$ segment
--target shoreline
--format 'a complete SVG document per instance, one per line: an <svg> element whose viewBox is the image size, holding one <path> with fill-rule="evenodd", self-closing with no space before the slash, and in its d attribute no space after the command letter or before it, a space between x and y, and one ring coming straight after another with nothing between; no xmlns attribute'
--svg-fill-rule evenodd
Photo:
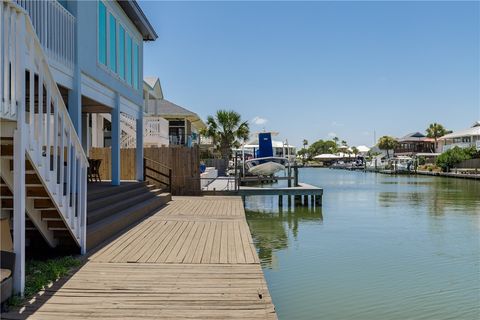
<svg viewBox="0 0 480 320"><path fill-rule="evenodd" d="M358 170L354 170L342 169L338 168L339 170L352 171L356 171L369 172L385 174L396 175L422 175L442 177L453 178L463 179L476 180L480 180L480 174L466 174L450 172L434 172L419 170L415 172L407 173L395 173L376 171ZM299 166L299 168L316 168L333 169L333 168L321 166Z"/></svg>

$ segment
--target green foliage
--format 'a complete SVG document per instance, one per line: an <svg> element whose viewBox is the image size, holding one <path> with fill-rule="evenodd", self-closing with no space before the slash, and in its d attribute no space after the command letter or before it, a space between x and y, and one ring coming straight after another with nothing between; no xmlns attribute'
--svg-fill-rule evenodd
<svg viewBox="0 0 480 320"><path fill-rule="evenodd" d="M478 152L476 151L475 147L467 148L463 148L455 147L448 150L437 157L436 161L436 165L442 168L443 171L446 172L448 171L457 164L463 161L471 159L478 156Z"/></svg>
<svg viewBox="0 0 480 320"><path fill-rule="evenodd" d="M337 146L336 142L332 140L327 140L325 141L321 139L317 141L313 143L312 143L308 149L308 153L310 158L316 155L327 153L336 153L337 151Z"/></svg>
<svg viewBox="0 0 480 320"><path fill-rule="evenodd" d="M25 296L23 300L18 296L14 296L8 300L8 304L11 306L20 306L25 300L29 300L46 286L60 278L67 275L71 269L81 265L81 261L78 259L71 256L64 257L42 261L32 260L26 261L26 268L25 273L26 277L25 282Z"/></svg>
<svg viewBox="0 0 480 320"><path fill-rule="evenodd" d="M355 147L350 148L352 149L352 152L356 157L359 152L358 148L354 146Z"/></svg>
<svg viewBox="0 0 480 320"><path fill-rule="evenodd" d="M429 126L426 130L427 135L429 138L433 138L436 141L438 138L443 136L450 132L443 127L443 125L437 123L433 123L429 125Z"/></svg>
<svg viewBox="0 0 480 320"><path fill-rule="evenodd" d="M229 159L231 154L232 148L238 148L242 142L248 139L249 135L249 126L247 121L242 121L240 114L234 111L218 110L215 116L209 116L207 119L207 128L201 132L204 136L212 138L215 145L222 155L222 158Z"/></svg>
<svg viewBox="0 0 480 320"><path fill-rule="evenodd" d="M418 164L421 165L425 165L426 163L426 158L424 156L420 156L419 158L418 156Z"/></svg>
<svg viewBox="0 0 480 320"><path fill-rule="evenodd" d="M387 152L387 157L389 157L389 150L390 150L394 149L397 145L398 143L396 139L392 137L388 136L383 136L379 139L378 143L378 147L382 150L386 150Z"/></svg>

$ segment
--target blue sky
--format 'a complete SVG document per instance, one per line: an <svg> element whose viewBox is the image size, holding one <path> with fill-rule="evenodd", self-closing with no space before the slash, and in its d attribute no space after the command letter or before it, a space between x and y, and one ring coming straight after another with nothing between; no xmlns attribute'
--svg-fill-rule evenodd
<svg viewBox="0 0 480 320"><path fill-rule="evenodd" d="M159 39L144 46L144 75L160 76L165 98L194 111L204 118L220 108L234 109L250 122L252 130L266 129L280 131L282 137L298 145L305 137L309 142L335 135L353 145L372 145L374 129L377 137L384 135L402 136L412 131L424 131L430 122L439 122L453 130L466 128L480 118L480 2L166 2L140 1L141 6L159 35Z"/></svg>

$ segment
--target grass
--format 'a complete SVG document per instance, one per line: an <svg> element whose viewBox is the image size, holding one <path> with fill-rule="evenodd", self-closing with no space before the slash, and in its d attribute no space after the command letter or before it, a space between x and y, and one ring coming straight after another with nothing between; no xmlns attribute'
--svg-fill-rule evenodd
<svg viewBox="0 0 480 320"><path fill-rule="evenodd" d="M68 275L71 270L81 265L81 260L70 256L63 257L55 258L42 261L38 260L32 260L26 261L26 268L25 273L26 277L25 282L25 290L24 299L19 296L14 296L8 300L8 306L17 307L23 304L27 300L31 299L34 295L53 282L64 276Z"/></svg>

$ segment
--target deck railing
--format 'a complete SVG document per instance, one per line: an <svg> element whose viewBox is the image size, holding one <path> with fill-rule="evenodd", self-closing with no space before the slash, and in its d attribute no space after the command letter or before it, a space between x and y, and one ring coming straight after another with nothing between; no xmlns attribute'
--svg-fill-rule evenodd
<svg viewBox="0 0 480 320"><path fill-rule="evenodd" d="M16 0L14 1L27 11L29 15L39 40L49 58L62 65L70 69L73 69L75 58L75 28L76 26L75 17L56 0Z"/></svg>
<svg viewBox="0 0 480 320"><path fill-rule="evenodd" d="M157 161L148 158L144 158L143 161L144 171L143 169L144 175L144 180L153 183L162 189L166 189L170 194L172 191L172 169Z"/></svg>

